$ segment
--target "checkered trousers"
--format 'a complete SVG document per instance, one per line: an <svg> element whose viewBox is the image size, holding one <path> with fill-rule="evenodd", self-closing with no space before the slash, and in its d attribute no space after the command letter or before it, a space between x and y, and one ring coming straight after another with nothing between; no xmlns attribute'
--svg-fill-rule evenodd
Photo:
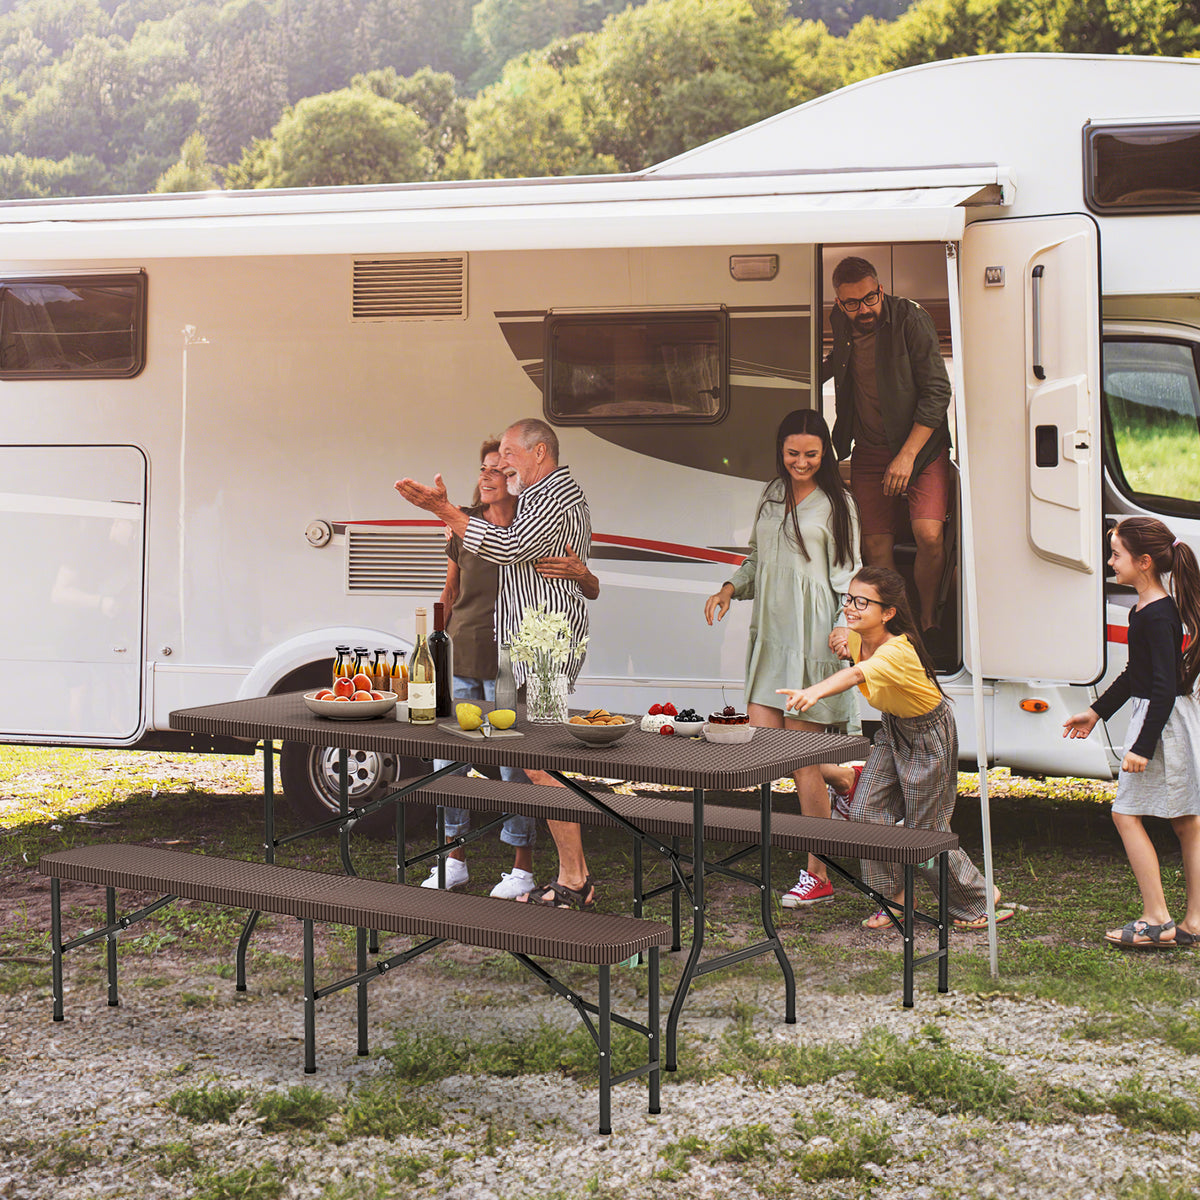
<svg viewBox="0 0 1200 1200"><path fill-rule="evenodd" d="M903 821L906 827L948 831L956 802L958 748L956 723L945 699L931 713L905 719L884 713L882 727L877 733L849 810L849 819L890 825ZM986 882L964 851L958 848L949 854L949 907L953 919L976 919L986 912ZM903 890L903 869L901 865L862 860L862 880L887 898L898 897ZM936 895L939 887L936 860L932 866L918 868Z"/></svg>

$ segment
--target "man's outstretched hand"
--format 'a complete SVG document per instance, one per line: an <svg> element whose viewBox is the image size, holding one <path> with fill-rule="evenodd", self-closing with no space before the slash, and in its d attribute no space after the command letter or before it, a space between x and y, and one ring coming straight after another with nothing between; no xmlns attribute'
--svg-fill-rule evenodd
<svg viewBox="0 0 1200 1200"><path fill-rule="evenodd" d="M415 506L431 512L437 512L449 504L448 495L441 473L435 475L433 486L423 484L411 478L406 478L396 481L394 487L405 499Z"/></svg>

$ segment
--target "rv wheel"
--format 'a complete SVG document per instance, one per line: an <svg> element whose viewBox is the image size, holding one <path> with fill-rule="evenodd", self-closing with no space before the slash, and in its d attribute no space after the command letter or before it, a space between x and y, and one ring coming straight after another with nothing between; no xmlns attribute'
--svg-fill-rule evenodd
<svg viewBox="0 0 1200 1200"><path fill-rule="evenodd" d="M284 743L281 750L280 773L283 792L288 807L295 818L306 824L317 824L339 813L339 751L333 747L314 747L299 743ZM352 808L382 796L397 779L427 774L428 766L419 760L352 749L348 756L349 778L349 803ZM394 831L394 814L391 806L386 806L356 824L355 830L379 838L391 837ZM410 826L416 816L411 805L406 815Z"/></svg>

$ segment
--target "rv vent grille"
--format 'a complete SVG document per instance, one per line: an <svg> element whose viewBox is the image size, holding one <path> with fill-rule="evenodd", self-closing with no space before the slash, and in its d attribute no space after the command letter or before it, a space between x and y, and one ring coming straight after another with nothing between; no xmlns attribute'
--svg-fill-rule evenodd
<svg viewBox="0 0 1200 1200"><path fill-rule="evenodd" d="M444 585L446 568L446 539L444 531L375 530L349 527L346 531L347 563L347 592L354 594L440 594Z"/></svg>
<svg viewBox="0 0 1200 1200"><path fill-rule="evenodd" d="M467 256L448 257L356 260L353 265L352 320L373 322L407 320L464 319L466 315Z"/></svg>

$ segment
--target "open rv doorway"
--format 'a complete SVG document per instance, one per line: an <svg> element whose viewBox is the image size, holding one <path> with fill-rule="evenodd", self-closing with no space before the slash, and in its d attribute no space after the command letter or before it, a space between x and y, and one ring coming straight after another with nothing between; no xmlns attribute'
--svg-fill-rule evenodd
<svg viewBox="0 0 1200 1200"><path fill-rule="evenodd" d="M822 362L832 349L831 313L836 299L832 281L833 270L842 259L851 256L862 257L875 266L882 290L888 294L902 296L921 305L933 320L947 372L954 385L945 244L941 242L916 243L827 244L819 247L820 319L817 349ZM937 588L937 638L931 638L929 647L941 675L956 674L962 663L962 627L959 484L956 457L957 436L953 395L947 415L950 427L952 487L944 534L945 562ZM920 612L914 573L916 545L909 520L900 516L893 531L895 565L906 581L914 612ZM832 432L835 420L835 388L831 378L819 390L820 410ZM841 462L843 479L849 487L850 461Z"/></svg>

